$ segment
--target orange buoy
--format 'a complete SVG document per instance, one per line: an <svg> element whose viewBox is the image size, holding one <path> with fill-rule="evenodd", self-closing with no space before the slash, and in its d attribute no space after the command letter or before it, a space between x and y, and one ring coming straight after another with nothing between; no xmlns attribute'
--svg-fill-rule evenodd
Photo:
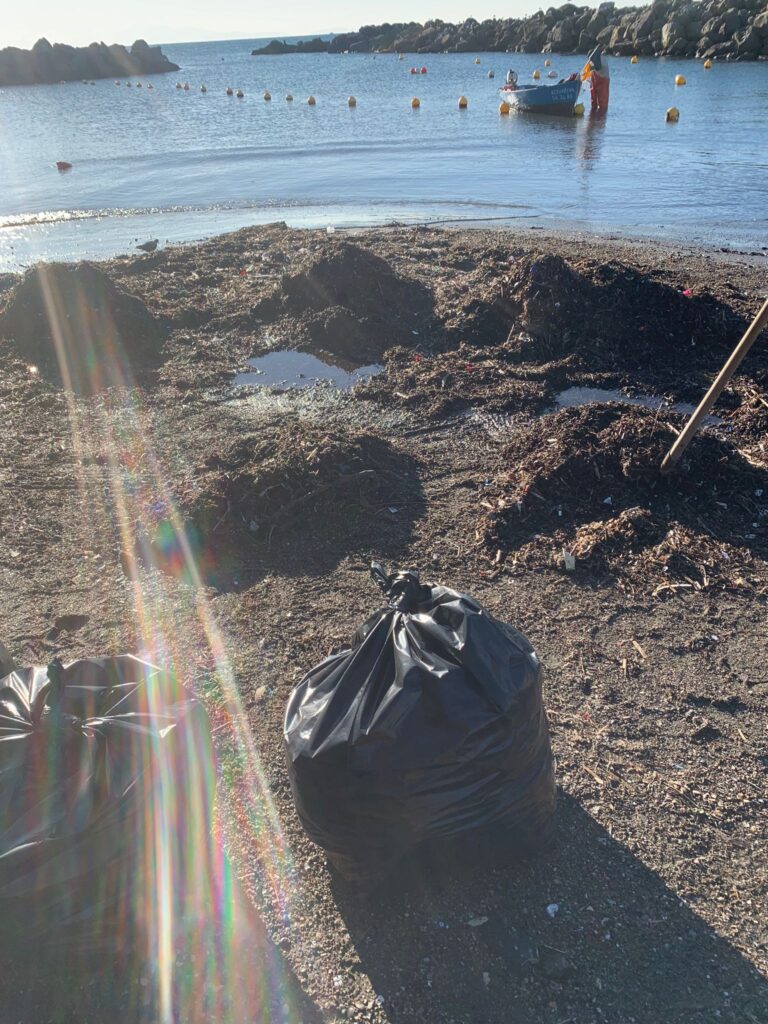
<svg viewBox="0 0 768 1024"><path fill-rule="evenodd" d="M411 103L411 105L412 109L416 109L420 108L420 101L418 97L413 97Z"/></svg>
<svg viewBox="0 0 768 1024"><path fill-rule="evenodd" d="M500 115L508 115L510 112L510 105L505 101L503 99L499 105L498 111Z"/></svg>

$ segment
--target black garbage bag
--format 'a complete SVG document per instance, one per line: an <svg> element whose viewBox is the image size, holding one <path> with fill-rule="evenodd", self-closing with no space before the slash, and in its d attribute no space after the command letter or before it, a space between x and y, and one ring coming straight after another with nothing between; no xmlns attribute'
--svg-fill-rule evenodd
<svg viewBox="0 0 768 1024"><path fill-rule="evenodd" d="M153 943L146 931L158 928L158 908L163 908L165 924L174 912L183 913L185 896L200 886L213 857L210 838L215 774L208 719L203 706L169 675L135 657L123 656L16 670L0 681L0 944L44 943L82 949L118 949Z"/></svg>
<svg viewBox="0 0 768 1024"><path fill-rule="evenodd" d="M405 572L389 577L375 564L372 573L388 598L388 606L374 613L355 635L351 647L324 660L307 674L291 694L284 721L284 740L293 795L301 821L312 840L326 850L333 865L346 877L370 888L410 849L427 841L455 840L488 828L496 845L522 853L536 848L550 839L555 805L554 769L542 694L541 666L528 640L514 628L496 620L473 599L442 586L422 586L416 573Z"/></svg>

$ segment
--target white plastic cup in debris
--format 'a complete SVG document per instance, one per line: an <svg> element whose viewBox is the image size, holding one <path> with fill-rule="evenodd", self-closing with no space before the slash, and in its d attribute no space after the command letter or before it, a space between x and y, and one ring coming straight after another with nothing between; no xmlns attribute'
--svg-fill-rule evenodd
<svg viewBox="0 0 768 1024"><path fill-rule="evenodd" d="M563 548L562 551L563 564L566 571L571 572L575 571L576 565L576 558L572 553Z"/></svg>

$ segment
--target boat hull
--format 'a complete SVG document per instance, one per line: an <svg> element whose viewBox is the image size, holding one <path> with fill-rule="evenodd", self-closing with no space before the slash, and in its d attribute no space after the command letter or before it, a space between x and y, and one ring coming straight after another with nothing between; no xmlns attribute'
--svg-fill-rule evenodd
<svg viewBox="0 0 768 1024"><path fill-rule="evenodd" d="M581 89L581 81L577 79L563 82L550 86L545 85L512 89L505 87L499 91L503 100L516 110L565 115L571 115Z"/></svg>

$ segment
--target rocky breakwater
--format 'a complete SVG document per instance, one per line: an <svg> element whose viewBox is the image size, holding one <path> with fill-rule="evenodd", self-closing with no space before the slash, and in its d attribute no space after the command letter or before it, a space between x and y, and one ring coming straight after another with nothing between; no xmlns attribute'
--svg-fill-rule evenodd
<svg viewBox="0 0 768 1024"><path fill-rule="evenodd" d="M358 32L339 35L327 42L317 38L307 43L287 44L274 41L262 49L253 51L254 55L305 52L398 52L422 53L445 52L528 52L585 53L600 43L608 54L623 56L637 55L646 56L704 57L734 60L754 60L768 57L768 0L657 0L647 6L622 8L609 1L594 8L567 3L520 19L490 19L480 22L471 18L457 25L439 20L363 27Z"/></svg>
<svg viewBox="0 0 768 1024"><path fill-rule="evenodd" d="M122 77L179 71L179 66L169 60L158 47L151 47L143 40L137 40L130 49L118 44L93 43L86 47L74 47L62 44L51 44L43 37L29 50L10 47L0 50L0 86L38 84L101 78Z"/></svg>

